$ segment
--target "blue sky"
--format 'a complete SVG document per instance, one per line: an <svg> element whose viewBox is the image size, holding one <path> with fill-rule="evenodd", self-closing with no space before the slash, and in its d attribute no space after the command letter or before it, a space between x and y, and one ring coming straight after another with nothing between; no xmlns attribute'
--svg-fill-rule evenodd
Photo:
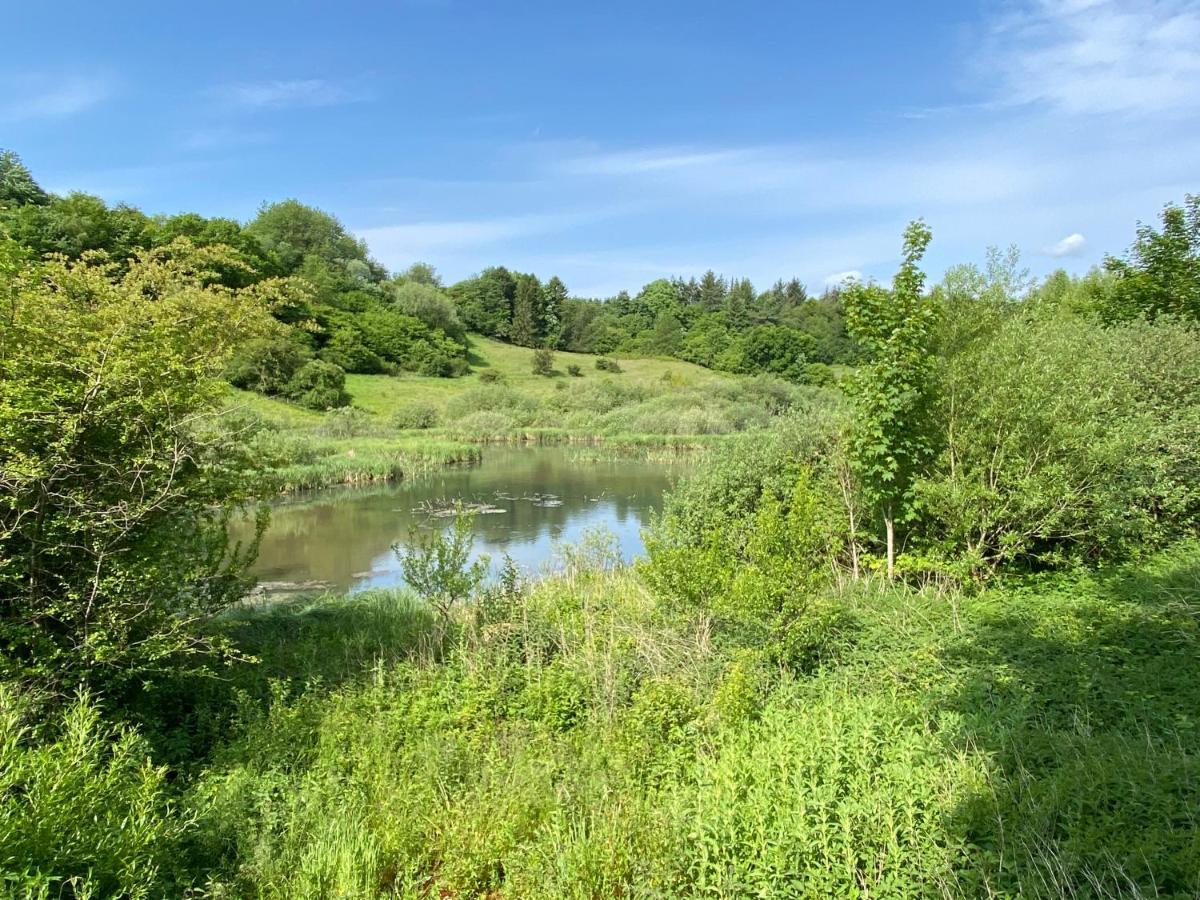
<svg viewBox="0 0 1200 900"><path fill-rule="evenodd" d="M708 267L764 285L794 274L815 288L847 271L887 279L895 265L903 223L924 215L935 233L927 264L935 276L952 263L981 260L988 245L1017 245L1035 274L1063 266L1078 272L1129 245L1136 220L1152 220L1163 204L1200 189L1200 0L958 0L954 2L528 2L437 0L377 2L34 3L1 3L7 35L0 63L0 146L15 149L51 190L83 189L157 213L188 210L247 219L263 201L294 197L332 211L392 269L425 259L452 281L493 263L563 278L575 294L603 296L670 274L698 274Z"/></svg>

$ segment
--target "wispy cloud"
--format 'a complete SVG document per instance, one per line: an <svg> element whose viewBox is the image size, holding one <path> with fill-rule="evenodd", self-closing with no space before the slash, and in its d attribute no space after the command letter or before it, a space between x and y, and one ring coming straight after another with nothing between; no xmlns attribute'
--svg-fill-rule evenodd
<svg viewBox="0 0 1200 900"><path fill-rule="evenodd" d="M1195 0L1035 0L1014 6L994 24L982 61L989 72L999 73L998 100L1010 104L1043 104L1066 114L1193 114L1200 106L1200 3Z"/></svg>
<svg viewBox="0 0 1200 900"><path fill-rule="evenodd" d="M513 240L535 236L567 227L577 220L578 216L563 215L533 215L478 219L416 221L377 227L355 229L356 235L366 240L373 253L386 263L395 267L417 260L428 260L465 250L480 249Z"/></svg>
<svg viewBox="0 0 1200 900"><path fill-rule="evenodd" d="M1051 257L1060 258L1079 255L1083 252L1087 244L1086 238L1081 233L1072 233L1046 248L1044 252Z"/></svg>
<svg viewBox="0 0 1200 900"><path fill-rule="evenodd" d="M107 100L114 92L115 86L111 79L101 76L84 77L76 76L54 79L43 77L27 76L6 81L2 92L8 98L0 101L0 122L14 123L40 119L64 118L84 112Z"/></svg>
<svg viewBox="0 0 1200 900"><path fill-rule="evenodd" d="M233 106L251 109L278 109L329 106L363 99L362 95L350 90L346 86L323 79L295 79L291 80L273 80L228 84L215 89L214 94Z"/></svg>

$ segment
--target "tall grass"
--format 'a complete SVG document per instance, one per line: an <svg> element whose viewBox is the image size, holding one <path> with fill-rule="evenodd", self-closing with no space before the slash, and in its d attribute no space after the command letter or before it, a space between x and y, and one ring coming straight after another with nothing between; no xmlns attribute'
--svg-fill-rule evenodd
<svg viewBox="0 0 1200 900"><path fill-rule="evenodd" d="M174 795L135 738L85 723L65 726L61 739L8 727L0 807L6 870L18 885L88 872L93 860L130 859L129 877L114 862L95 867L96 896L136 890L178 895L186 883L223 897L1193 897L1200 893L1200 549L1193 546L1117 572L1011 581L972 597L857 584L832 597L846 612L846 641L810 675L782 673L761 650L663 606L598 546L566 554L557 575L516 592L493 593L463 611L451 640L434 645L430 612L406 594L387 593L238 610L222 627L256 663L238 666L192 703L228 711L215 740L195 748ZM126 836L118 822L142 823Z"/></svg>

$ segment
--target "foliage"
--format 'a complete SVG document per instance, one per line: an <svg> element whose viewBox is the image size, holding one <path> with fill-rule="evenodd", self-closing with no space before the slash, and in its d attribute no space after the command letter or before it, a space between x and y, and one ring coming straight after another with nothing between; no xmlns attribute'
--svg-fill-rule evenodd
<svg viewBox="0 0 1200 900"><path fill-rule="evenodd" d="M607 372L611 374L616 374L622 371L620 366L617 360L605 357L598 357L595 362L595 367L597 370Z"/></svg>
<svg viewBox="0 0 1200 900"><path fill-rule="evenodd" d="M1200 322L1200 195L1187 195L1182 205L1168 204L1163 211L1161 232L1148 225L1139 225L1136 240L1125 259L1106 258L1104 267L1116 277L1101 299L1100 312L1107 321L1128 321L1138 318L1153 319L1160 316L1173 316Z"/></svg>
<svg viewBox="0 0 1200 900"><path fill-rule="evenodd" d="M251 461L209 424L223 390L218 377L238 342L265 332L272 282L237 291L206 283L207 261L222 256L218 250L194 250L177 244L138 256L123 275L101 260L0 266L0 292L6 299L8 321L0 336L0 643L5 676L68 685L79 679L113 683L215 648L195 635L196 624L241 595L245 552L225 545L222 510L246 495ZM0 248L12 260L10 243Z"/></svg>
<svg viewBox="0 0 1200 900"><path fill-rule="evenodd" d="M582 377L583 373L582 367L577 364L569 364L567 367L567 372L570 377Z"/></svg>
<svg viewBox="0 0 1200 900"><path fill-rule="evenodd" d="M923 292L924 276L917 266L932 236L925 223L916 220L905 231L903 261L890 292L874 284L852 286L846 293L847 320L850 331L862 349L864 360L848 384L848 391L856 412L849 448L850 458L860 486L886 527L888 576L894 571L894 522L913 518L912 487L935 451L931 414L931 366L937 307Z"/></svg>
<svg viewBox="0 0 1200 900"><path fill-rule="evenodd" d="M305 408L317 410L330 410L348 404L350 399L345 390L345 372L341 367L317 358L304 363L291 377L282 392L285 397Z"/></svg>
<svg viewBox="0 0 1200 900"><path fill-rule="evenodd" d="M488 560L484 558L470 560L474 543L473 526L473 514L459 505L449 528L445 530L412 528L407 543L395 545L393 549L401 562L405 580L419 595L433 605L444 622L448 622L455 605L471 597L479 588L487 572Z"/></svg>
<svg viewBox="0 0 1200 900"><path fill-rule="evenodd" d="M179 839L192 824L190 818L172 807L165 769L150 764L148 745L132 730L108 726L93 698L81 693L61 714L37 724L37 704L0 683L0 891L11 897L108 897L147 898L164 896L168 876L179 859Z"/></svg>
<svg viewBox="0 0 1200 900"><path fill-rule="evenodd" d="M397 311L422 321L429 329L442 332L447 336L461 343L465 338L465 330L450 299L437 286L409 280L389 283L387 287L392 304Z"/></svg>
<svg viewBox="0 0 1200 900"><path fill-rule="evenodd" d="M17 154L10 150L0 150L0 207L30 204L42 205L49 201L49 196L37 183L28 169Z"/></svg>
<svg viewBox="0 0 1200 900"><path fill-rule="evenodd" d="M410 429L428 429L437 426L440 416L438 408L429 402L419 401L412 401L397 408L391 417L390 422L392 427L403 430Z"/></svg>
<svg viewBox="0 0 1200 900"><path fill-rule="evenodd" d="M293 200L287 200L263 206L254 220L247 225L246 232L277 259L283 270L290 273L298 271L307 256L315 257L326 263L349 269L350 264L356 261L366 266L366 280L378 279L378 267L369 260L365 244L349 235L334 216Z"/></svg>
<svg viewBox="0 0 1200 900"><path fill-rule="evenodd" d="M1193 533L1200 518L1200 494L1194 489L1200 469L1200 339L1192 329L1165 323L1104 329L1086 320L1050 311L1029 310L1011 313L945 358L940 374L937 419L946 438L933 471L916 484L932 542L977 571L991 571L1015 559L1042 563L1123 558Z"/></svg>
<svg viewBox="0 0 1200 900"><path fill-rule="evenodd" d="M234 386L271 396L286 395L291 381L299 369L312 360L312 351L286 334L276 334L269 336L245 341L234 353L225 370L225 376Z"/></svg>
<svg viewBox="0 0 1200 900"><path fill-rule="evenodd" d="M541 376L550 376L554 374L554 356L552 351L547 348L540 348L534 351L532 369L533 374Z"/></svg>

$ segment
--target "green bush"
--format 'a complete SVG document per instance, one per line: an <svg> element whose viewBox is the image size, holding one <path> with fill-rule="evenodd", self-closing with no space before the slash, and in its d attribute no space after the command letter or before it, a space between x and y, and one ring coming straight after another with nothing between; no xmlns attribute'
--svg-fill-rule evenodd
<svg viewBox="0 0 1200 900"><path fill-rule="evenodd" d="M320 410L328 410L347 405L351 401L345 389L345 371L338 366L323 360L311 360L299 369L289 381L283 393L290 400L309 409Z"/></svg>
<svg viewBox="0 0 1200 900"><path fill-rule="evenodd" d="M225 376L230 383L237 387L272 396L286 393L288 384L299 369L312 359L312 352L292 337L284 334L249 341L239 348L227 365Z"/></svg>
<svg viewBox="0 0 1200 900"><path fill-rule="evenodd" d="M583 373L582 368L577 364L569 364L567 367L567 372L570 377L582 377Z"/></svg>
<svg viewBox="0 0 1200 900"><path fill-rule="evenodd" d="M598 357L595 362L595 369L615 374L619 374L622 370L617 360L605 357Z"/></svg>
<svg viewBox="0 0 1200 900"><path fill-rule="evenodd" d="M440 415L438 407L431 403L423 401L412 401L397 408L391 416L390 423L392 427L400 430L421 429L428 429L437 425Z"/></svg>
<svg viewBox="0 0 1200 900"><path fill-rule="evenodd" d="M503 374L493 369L484 369L479 374L479 382L487 384L501 383L504 379Z"/></svg>
<svg viewBox="0 0 1200 900"><path fill-rule="evenodd" d="M533 356L532 371L533 374L543 376L550 376L554 374L554 353L548 348L540 348L535 351Z"/></svg>

